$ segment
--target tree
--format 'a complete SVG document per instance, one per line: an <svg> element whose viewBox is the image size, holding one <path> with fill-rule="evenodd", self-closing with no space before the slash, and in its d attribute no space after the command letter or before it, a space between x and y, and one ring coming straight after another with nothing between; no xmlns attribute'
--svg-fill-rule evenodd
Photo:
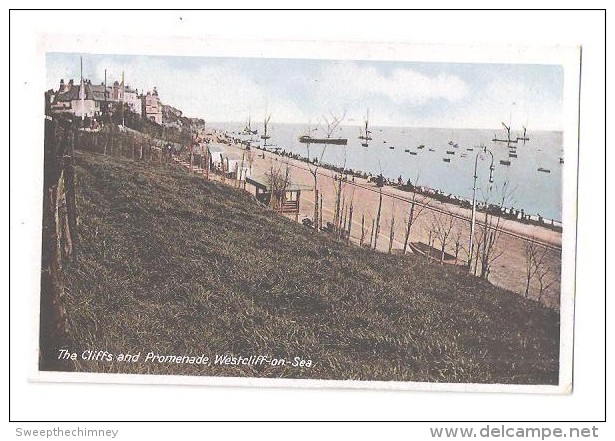
<svg viewBox="0 0 615 441"><path fill-rule="evenodd" d="M406 224L404 241L403 254L406 254L411 232L413 226L423 213L424 209L428 207L431 201L418 200L418 196L416 189L419 179L418 175L413 184L409 178L408 185L413 190L412 195L410 199L410 208L408 216L404 219Z"/></svg>
<svg viewBox="0 0 615 441"><path fill-rule="evenodd" d="M352 227L352 222L354 207L354 188L353 191L350 203L348 217L348 221L346 229L347 241L348 242L350 242L350 239Z"/></svg>
<svg viewBox="0 0 615 441"><path fill-rule="evenodd" d="M460 223L457 219L455 222L455 227L452 234L452 241L454 245L455 257L455 262L457 265L460 251L464 248L462 244L463 236L463 230L461 227ZM465 260L467 263L467 258Z"/></svg>
<svg viewBox="0 0 615 441"><path fill-rule="evenodd" d="M445 253L445 249L451 238L451 234L453 230L455 218L449 213L432 212L432 226L431 231L433 231L434 239L438 240L440 248L440 262L444 262Z"/></svg>
<svg viewBox="0 0 615 441"><path fill-rule="evenodd" d="M274 165L273 161L271 161L269 169L266 175L271 194L269 206L276 210L280 210L285 199L286 191L291 182L291 168L289 163L285 161L284 165Z"/></svg>
<svg viewBox="0 0 615 441"><path fill-rule="evenodd" d="M393 202L392 211L390 223L389 245L388 250L388 254L391 254L392 252L393 245L394 239L395 216L395 204L393 200Z"/></svg>
<svg viewBox="0 0 615 441"><path fill-rule="evenodd" d="M480 266L480 277L488 281L488 279L492 265L504 252L503 248L498 247L501 231L502 211L506 204L512 196L512 192L506 180L500 189L500 192L498 204L493 205L488 202L494 189L490 186L488 191L484 195L484 202L485 212L484 221L480 230L481 237L476 244L477 253L480 254ZM476 273L476 266L474 272Z"/></svg>
<svg viewBox="0 0 615 441"><path fill-rule="evenodd" d="M538 270L539 266L537 265L538 257L538 244L534 240L530 239L531 240L526 241L524 245L525 256L526 284L524 295L527 298L529 295L530 285L532 280L535 276Z"/></svg>
<svg viewBox="0 0 615 441"><path fill-rule="evenodd" d="M319 201L318 178L318 171L322 162L322 159L325 153L327 146L325 143L318 158L311 158L310 143L306 144L307 153L307 157L308 169L313 179L314 203L314 211L313 215L315 228L318 229L322 222L319 221Z"/></svg>
<svg viewBox="0 0 615 441"><path fill-rule="evenodd" d="M361 229L360 244L359 242L360 247L363 247L365 238L365 215L366 214L362 213L361 222Z"/></svg>
<svg viewBox="0 0 615 441"><path fill-rule="evenodd" d="M539 293L537 299L538 302L540 302L542 298L544 292L554 284L556 280L547 281L548 277L551 273L551 267L547 263L546 257L549 250L545 247L543 251L537 275L539 287Z"/></svg>
<svg viewBox="0 0 615 441"><path fill-rule="evenodd" d="M373 247L375 251L377 248L377 241L379 233L380 227L380 222L382 203L383 196L382 193L382 189L380 189L379 198L379 203L376 220L375 221L375 229L373 237L374 238L373 243Z"/></svg>
<svg viewBox="0 0 615 441"><path fill-rule="evenodd" d="M314 200L314 211L313 215L315 228L319 229L319 226L322 225L322 220L319 220L319 200L318 177L318 171L322 163L323 158L327 148L328 144L324 144L319 156L313 155L310 149L310 142L306 143L308 169L313 178ZM329 139L333 133L341 124L345 116L345 111L342 116L338 117L332 114L329 117L323 116L326 126L325 131ZM336 211L336 217L334 220L334 225L337 225L339 211ZM311 135L311 130L308 124L308 134ZM344 159L344 168L345 166L345 157Z"/></svg>
<svg viewBox="0 0 615 441"><path fill-rule="evenodd" d="M526 272L526 286L524 294L526 298L529 297L530 285L532 280L537 280L539 291L536 300L540 302L544 292L555 283L555 280L547 281L551 272L551 268L548 264L548 248L539 244L532 239L525 242Z"/></svg>

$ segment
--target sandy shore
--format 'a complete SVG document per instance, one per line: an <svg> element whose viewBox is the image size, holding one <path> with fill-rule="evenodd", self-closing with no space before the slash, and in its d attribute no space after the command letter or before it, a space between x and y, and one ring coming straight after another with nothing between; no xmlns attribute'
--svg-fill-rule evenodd
<svg viewBox="0 0 615 441"><path fill-rule="evenodd" d="M549 273L544 280L550 286L542 292L542 303L553 308L559 308L559 300L561 272L561 233L547 228L506 219L500 219L501 232L493 252L500 255L492 264L489 279L492 283L520 294L525 293L526 279L526 257L525 244L529 238L547 247L546 259ZM345 181L342 185L342 198L348 207L352 199L353 213L350 240L358 244L362 234L362 216L365 220L365 241L369 243L372 224L377 215L380 191L383 195L380 229L377 241L377 250L388 252L392 220L394 219L394 235L393 246L394 252L401 252L404 246L405 230L413 194L387 185L381 189L364 179L354 177L354 181ZM428 205L413 224L409 241L429 243L430 238L439 249L440 242L437 238L437 225L446 222L450 226L449 219L453 217L453 226L445 248L447 253L455 255L456 241L459 245L458 264L463 265L467 260L467 251L469 244L471 210L455 205L438 201L418 194L414 201ZM305 218L313 219L314 207L313 177L306 162L252 148L252 173L264 175L273 167L290 165L292 184L300 184L310 189L301 191L299 221ZM317 185L323 200L323 224L333 221L335 206L334 171L318 168ZM530 286L530 297L535 298L540 290L535 279ZM484 213L477 213L477 225L484 220ZM244 149L239 145L232 145L239 152ZM254 189L249 186L245 189L254 193Z"/></svg>

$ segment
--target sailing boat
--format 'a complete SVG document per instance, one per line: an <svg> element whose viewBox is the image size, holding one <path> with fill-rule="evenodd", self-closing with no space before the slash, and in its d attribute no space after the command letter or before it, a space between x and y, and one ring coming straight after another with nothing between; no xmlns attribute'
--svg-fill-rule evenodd
<svg viewBox="0 0 615 441"><path fill-rule="evenodd" d="M503 122L502 121L502 125L506 131L507 135L506 139L498 139L496 135L493 136L495 137L491 140L494 142L506 142L509 147L511 143L517 143L519 139L520 138L516 138L515 140L511 139L511 124L507 125Z"/></svg>
<svg viewBox="0 0 615 441"><path fill-rule="evenodd" d="M525 145L526 141L527 141L531 140L527 137L527 129L525 125L523 127L523 137L518 137L516 138L517 142L521 140L522 140L524 145Z"/></svg>
<svg viewBox="0 0 615 441"><path fill-rule="evenodd" d="M267 140L271 138L270 137L268 134L268 124L271 118L271 115L269 115L265 117L264 124L264 134L263 134L259 137L264 140L264 144L266 147L267 143Z"/></svg>
<svg viewBox="0 0 615 441"><path fill-rule="evenodd" d="M257 134L257 129L253 130L251 128L251 121L250 116L249 116L245 127L243 132L246 134L250 135Z"/></svg>
<svg viewBox="0 0 615 441"><path fill-rule="evenodd" d="M364 131L358 138L358 139L366 141L360 144L364 147L368 147L368 143L367 141L372 140L372 137L370 136L371 132L369 129L369 110L368 108L367 113L364 121L365 125L364 127Z"/></svg>

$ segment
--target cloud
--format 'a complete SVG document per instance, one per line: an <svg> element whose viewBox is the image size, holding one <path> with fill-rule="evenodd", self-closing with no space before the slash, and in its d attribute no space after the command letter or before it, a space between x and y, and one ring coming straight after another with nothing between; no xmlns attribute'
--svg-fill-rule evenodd
<svg viewBox="0 0 615 441"><path fill-rule="evenodd" d="M487 83L471 97L463 109L459 109L453 113L454 117L469 127L500 128L500 122L511 123L513 128L519 130L523 125L548 130L562 130L562 104L561 99L553 99L541 84L498 79L493 79Z"/></svg>
<svg viewBox="0 0 615 441"><path fill-rule="evenodd" d="M139 59L121 65L108 58L98 61L96 70L99 78L107 67L108 78L119 78L123 69L128 84L142 91L150 90L156 87L163 103L172 105L183 111L185 115L202 117L207 121L243 121L253 112L252 118L260 117L266 112L282 115L292 121L305 121L306 117L301 109L290 100L283 97L272 101L270 91L249 74L224 63L198 67L178 68L161 60Z"/></svg>
<svg viewBox="0 0 615 441"><path fill-rule="evenodd" d="M363 100L372 98L383 97L397 104L402 104L412 106L421 106L432 100L444 100L450 102L456 102L466 97L469 91L468 85L460 78L454 75L442 73L434 76L429 76L408 68L397 68L387 74L369 66L361 66L351 62L333 64L324 68L319 82L320 86L319 94L330 99L353 100Z"/></svg>

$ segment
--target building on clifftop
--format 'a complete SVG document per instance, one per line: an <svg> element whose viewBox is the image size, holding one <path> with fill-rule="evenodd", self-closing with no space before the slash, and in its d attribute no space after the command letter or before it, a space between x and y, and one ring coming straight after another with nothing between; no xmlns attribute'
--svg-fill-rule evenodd
<svg viewBox="0 0 615 441"><path fill-rule="evenodd" d="M154 87L152 92L148 91L147 94L140 96L142 105L142 117L153 121L158 124L162 124L162 105L157 92L156 87Z"/></svg>

